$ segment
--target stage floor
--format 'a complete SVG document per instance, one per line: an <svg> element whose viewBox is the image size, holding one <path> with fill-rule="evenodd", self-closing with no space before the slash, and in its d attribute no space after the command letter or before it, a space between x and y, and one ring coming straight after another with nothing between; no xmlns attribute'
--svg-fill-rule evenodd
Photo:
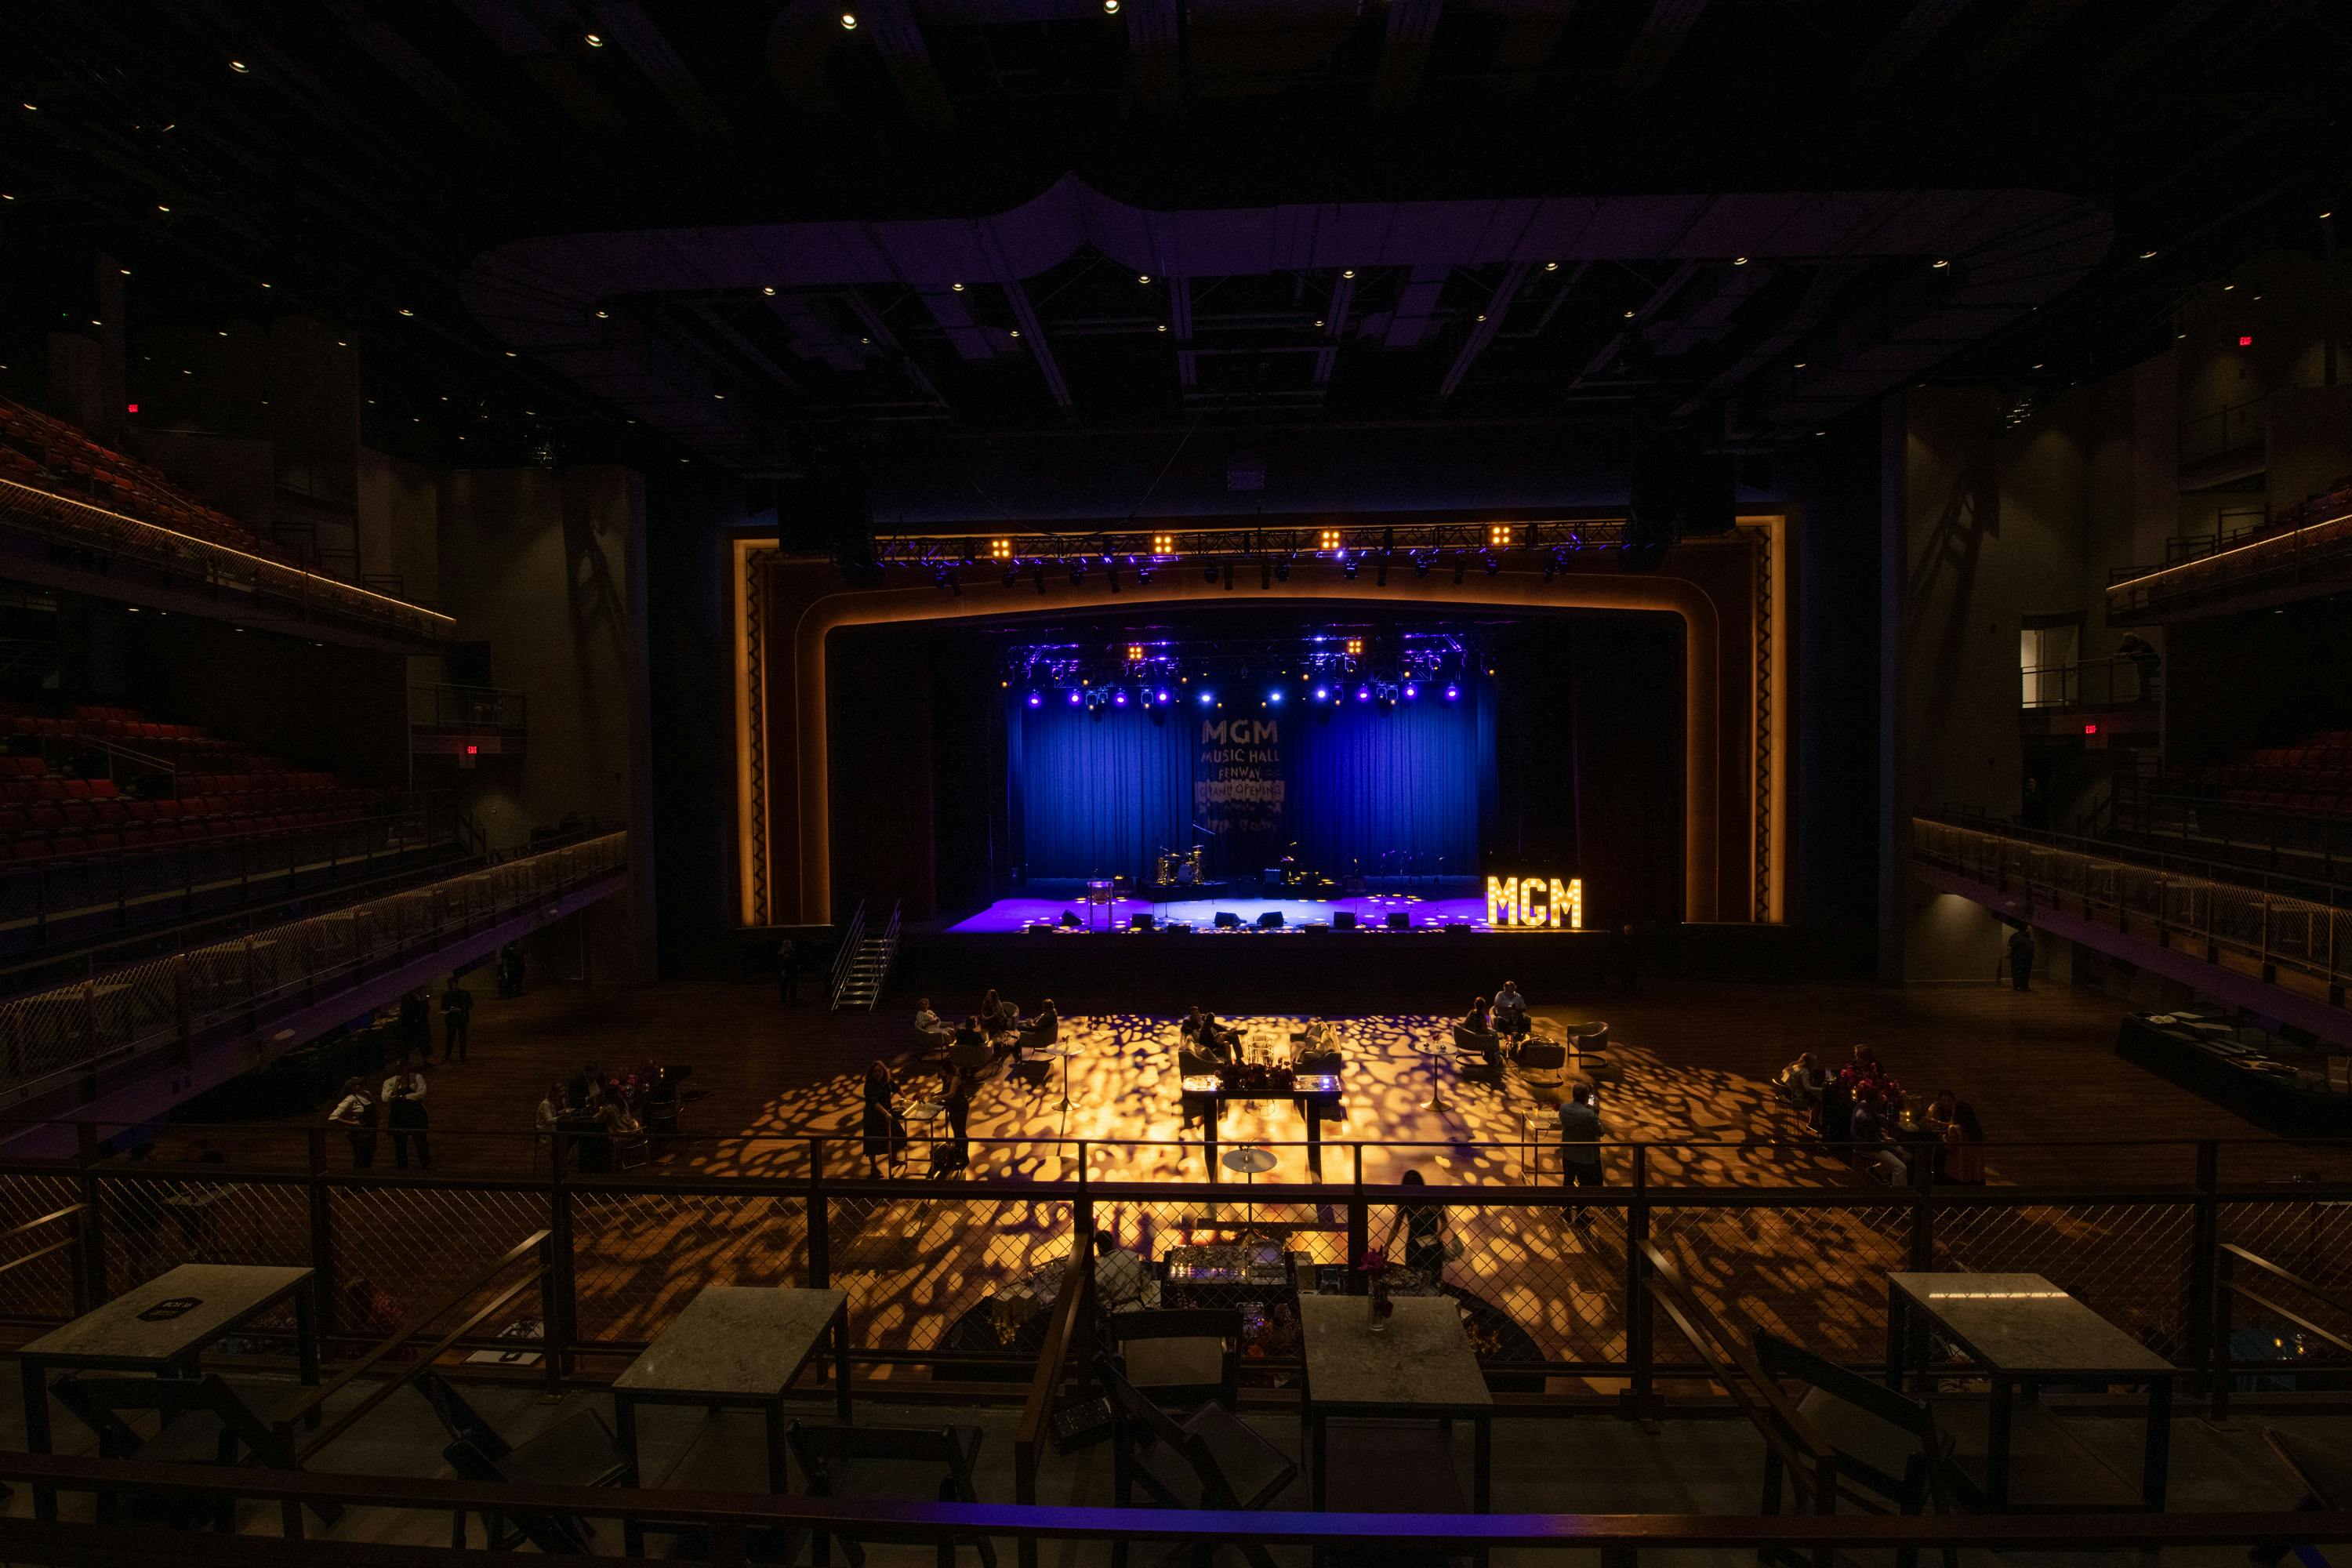
<svg viewBox="0 0 2352 1568"><path fill-rule="evenodd" d="M1479 931L1490 931L1484 896L1437 897L1397 892L1332 900L1226 898L1171 901L1129 896L1108 905L1088 905L1076 899L1017 898L1000 900L947 929L955 933L1017 933L1033 923L1057 924L1066 910L1095 930L1127 931L1132 914L1149 911L1160 921L1178 921L1213 931L1218 912L1232 912L1254 933L1265 913L1279 911L1286 931L1312 923L1328 924L1337 911L1352 911L1363 931L1384 931L1391 913L1403 913L1414 930L1465 924Z"/></svg>

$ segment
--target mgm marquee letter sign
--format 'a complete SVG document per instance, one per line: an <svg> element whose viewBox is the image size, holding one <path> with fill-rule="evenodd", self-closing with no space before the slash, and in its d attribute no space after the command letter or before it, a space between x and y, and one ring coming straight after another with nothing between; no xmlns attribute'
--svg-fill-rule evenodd
<svg viewBox="0 0 2352 1568"><path fill-rule="evenodd" d="M1563 884L1559 879L1536 876L1500 878L1489 875L1486 879L1486 915L1488 926L1498 929L1559 929L1564 921L1570 929L1581 930L1581 879L1573 879Z"/></svg>

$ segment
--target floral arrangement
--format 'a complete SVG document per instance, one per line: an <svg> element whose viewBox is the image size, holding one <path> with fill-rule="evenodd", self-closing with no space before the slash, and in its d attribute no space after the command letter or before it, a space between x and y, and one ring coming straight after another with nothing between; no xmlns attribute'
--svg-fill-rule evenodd
<svg viewBox="0 0 2352 1568"><path fill-rule="evenodd" d="M1392 1316L1394 1310L1389 1289L1392 1266L1384 1249L1369 1248L1355 1266L1366 1277L1369 1299L1368 1312L1371 1320L1381 1321Z"/></svg>

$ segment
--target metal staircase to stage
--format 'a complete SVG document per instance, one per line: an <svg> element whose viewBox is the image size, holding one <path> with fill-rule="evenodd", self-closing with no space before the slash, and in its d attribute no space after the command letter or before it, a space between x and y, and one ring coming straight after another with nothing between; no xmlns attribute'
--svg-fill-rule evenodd
<svg viewBox="0 0 2352 1568"><path fill-rule="evenodd" d="M895 900L883 931L878 935L866 934L866 904L861 900L851 919L834 966L831 989L831 1009L872 1011L883 992L898 945L900 928L901 906Z"/></svg>

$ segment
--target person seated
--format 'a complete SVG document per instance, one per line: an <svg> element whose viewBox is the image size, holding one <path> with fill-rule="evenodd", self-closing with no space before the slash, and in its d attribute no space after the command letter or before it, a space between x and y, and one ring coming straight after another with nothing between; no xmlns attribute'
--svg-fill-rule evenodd
<svg viewBox="0 0 2352 1568"><path fill-rule="evenodd" d="M994 1026L1000 1030L1010 1030L1017 1028L1019 1025L1020 1010L1016 1002L1005 996L999 1001Z"/></svg>
<svg viewBox="0 0 2352 1568"><path fill-rule="evenodd" d="M1496 1034L1515 1038L1524 1037L1530 1032L1531 1023L1526 1000L1513 981L1507 979L1494 998L1490 1024Z"/></svg>
<svg viewBox="0 0 2352 1568"><path fill-rule="evenodd" d="M1149 1267L1138 1254L1118 1246L1116 1238L1108 1230L1097 1230L1094 1238L1095 1258L1093 1269L1096 1296L1103 1310L1113 1312L1139 1310L1155 1303L1157 1281L1153 1279Z"/></svg>
<svg viewBox="0 0 2352 1568"><path fill-rule="evenodd" d="M1203 1011L1198 1042L1201 1048L1222 1060L1233 1060L1242 1037L1240 1030L1222 1025L1213 1012Z"/></svg>
<svg viewBox="0 0 2352 1568"><path fill-rule="evenodd" d="M1806 1051L1783 1068L1774 1081L1783 1100L1796 1108L1811 1110L1819 1107L1821 1094L1829 1081L1813 1052Z"/></svg>
<svg viewBox="0 0 2352 1568"><path fill-rule="evenodd" d="M1203 1010L1195 1003L1189 1009L1184 1018L1180 1024L1180 1039L1189 1043L1198 1043L1202 1037L1204 1017Z"/></svg>
<svg viewBox="0 0 2352 1568"><path fill-rule="evenodd" d="M1856 1100L1851 1124L1852 1159L1858 1169L1875 1164L1895 1185L1907 1184L1910 1170L1900 1151L1888 1140L1881 1106L1867 1097Z"/></svg>
<svg viewBox="0 0 2352 1568"><path fill-rule="evenodd" d="M643 1127L630 1110L625 1099L617 1093L608 1092L600 1107L599 1117L606 1131L618 1135L633 1135L643 1132Z"/></svg>
<svg viewBox="0 0 2352 1568"><path fill-rule="evenodd" d="M1457 1050L1475 1054L1480 1063L1487 1067L1499 1068L1502 1063L1501 1037L1490 1027L1486 999L1482 996L1475 999L1469 1010L1454 1026L1454 1043Z"/></svg>
<svg viewBox="0 0 2352 1568"><path fill-rule="evenodd" d="M1019 1021L1020 1046L1024 1050L1055 1045L1058 1037L1058 1014L1053 999L1049 997L1045 1000L1038 1016Z"/></svg>
<svg viewBox="0 0 2352 1568"><path fill-rule="evenodd" d="M919 1033L941 1037L943 1041L953 1034L950 1026L933 1011L930 1000L928 996L919 999L918 1011L915 1016L915 1026Z"/></svg>

